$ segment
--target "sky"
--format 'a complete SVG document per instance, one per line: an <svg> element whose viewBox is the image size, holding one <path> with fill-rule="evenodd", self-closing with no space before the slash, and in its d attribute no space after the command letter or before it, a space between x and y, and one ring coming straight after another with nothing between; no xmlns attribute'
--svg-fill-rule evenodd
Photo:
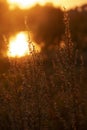
<svg viewBox="0 0 87 130"><path fill-rule="evenodd" d="M22 6L20 5L24 6L31 5L32 6L37 3L42 4L40 5L44 5L46 3L52 3L56 6L61 6L62 8L65 7L67 9L73 8L77 6L84 5L82 4L87 4L87 0L7 0L5 0L9 2L10 1L10 3L14 1L18 2L19 6ZM1 1L3 0L0 0ZM21 3L22 3L22 4L21 5Z"/></svg>
<svg viewBox="0 0 87 130"><path fill-rule="evenodd" d="M54 4L57 5L65 6L67 9L71 8L85 4L87 4L87 0L49 0L50 2L54 1Z"/></svg>
<svg viewBox="0 0 87 130"><path fill-rule="evenodd" d="M67 9L72 8L76 6L81 6L79 5L87 4L87 0L54 0L55 2L59 1L59 3L61 6L65 6ZM51 1L52 1L53 0L51 0Z"/></svg>
<svg viewBox="0 0 87 130"><path fill-rule="evenodd" d="M28 11L30 11L28 18L29 16L29 27L31 30L33 38L32 37L33 41L34 41L40 45L39 43L41 43L41 46L44 48L49 48L49 42L51 46L54 42L55 45L57 40L58 42L62 38L64 27L62 22L61 21L63 12L61 11L58 12L58 8L54 8L53 6L44 6L41 10L40 6L36 6ZM26 10L24 11L25 13L22 14L22 11L23 10L19 10L9 11L9 9L7 13L5 10L5 7L6 7L7 10L7 5L3 7L2 6L4 4L1 4L1 10L0 11L3 13L0 13L1 18L0 21L0 33L3 34L8 35L6 36L10 37L10 35L14 35L13 33L16 31L21 31L25 30L25 26L24 22L25 18L26 15ZM12 1L16 1L18 4L17 6L27 5L28 4L34 6L37 2L42 5L46 4L47 2L52 3L56 6L61 6L67 8L65 9L69 9L77 6L77 7L83 4L87 4L87 0L9 0L11 2L7 4L10 5ZM86 18L87 17L83 15L83 17L81 16L82 18L75 16L75 19L73 18L72 18L74 22L73 22L72 26L73 30L74 30L79 34L81 33L81 35L85 34L86 30L87 23ZM73 27L82 28L79 33L77 32L79 31L74 29L77 29ZM8 0L1 0L0 1L0 2L4 2ZM84 18L86 22L81 22ZM74 37L77 35L74 31L73 35L75 33ZM80 41L83 41L83 39L80 38ZM75 21L76 18L78 21L75 22ZM50 23L49 25L49 21L53 21ZM79 19L81 19L80 23L79 21ZM22 2L24 3L19 3ZM51 12L53 13L48 13ZM10 24L10 29L9 27ZM2 40L2 35L1 38ZM15 5L14 3L13 5ZM44 46L43 44L44 42ZM48 8L49 7L51 8ZM45 46L46 45L48 46Z"/></svg>

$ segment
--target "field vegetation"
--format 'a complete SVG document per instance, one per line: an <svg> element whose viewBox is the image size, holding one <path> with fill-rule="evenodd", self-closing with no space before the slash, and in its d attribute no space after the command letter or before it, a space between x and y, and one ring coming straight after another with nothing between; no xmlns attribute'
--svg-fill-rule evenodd
<svg viewBox="0 0 87 130"><path fill-rule="evenodd" d="M45 52L45 51L38 53L34 46L33 45L33 50L31 51L30 55L20 58L17 57L13 58L9 58L9 57L5 59L8 65L6 69L6 72L5 70L1 70L0 77L0 130L86 130L87 128L87 113L86 90L86 85L83 84L86 80L84 64L84 60L83 56L79 50L72 41L71 33L69 25L70 24L69 17L69 16L66 10L65 10L63 14L64 16L64 21L63 19L65 30L64 37L63 39L64 43L62 44L55 45L56 47L51 49L51 50ZM33 42L29 41L29 44L33 44Z"/></svg>

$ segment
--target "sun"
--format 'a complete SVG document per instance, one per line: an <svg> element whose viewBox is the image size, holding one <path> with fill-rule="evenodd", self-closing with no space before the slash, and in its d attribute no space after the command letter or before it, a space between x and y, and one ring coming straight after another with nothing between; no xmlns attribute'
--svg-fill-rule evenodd
<svg viewBox="0 0 87 130"><path fill-rule="evenodd" d="M37 4L42 5L42 6L46 4L47 3L52 3L53 5L53 6L57 7L61 5L64 6L65 5L66 1L67 0L7 0L8 5L9 3L9 8L12 10L16 8L17 7L21 9L27 9ZM63 4L64 2L64 5Z"/></svg>
<svg viewBox="0 0 87 130"><path fill-rule="evenodd" d="M39 3L39 4L43 4L44 2L44 0L7 0L7 2L10 6L10 9L14 9L16 7L20 7L18 8L23 9L31 7L36 4Z"/></svg>
<svg viewBox="0 0 87 130"><path fill-rule="evenodd" d="M13 8L14 10L16 6L17 7L21 9L27 9L35 5L35 4L44 5L47 3L52 3L53 5L53 6L57 7L61 7L63 10L65 6L66 9L70 9L72 6L72 8L76 6L78 6L84 3L86 3L87 0L6 0L9 5L9 7L12 11ZM78 1L80 2L77 2Z"/></svg>
<svg viewBox="0 0 87 130"><path fill-rule="evenodd" d="M29 33L26 31L21 31L23 32L18 32L17 34L10 37L9 40L8 48L7 55L9 57L23 57L27 55L31 55L33 52L38 53L42 52L41 51L41 48L40 47L37 43L33 42L29 43Z"/></svg>
<svg viewBox="0 0 87 130"><path fill-rule="evenodd" d="M28 36L26 32L21 32L19 33L14 36L12 36L9 40L9 48L8 46L9 50L8 48L8 54L7 55L11 57L17 57L15 56L20 57L30 54L29 53L28 40Z"/></svg>

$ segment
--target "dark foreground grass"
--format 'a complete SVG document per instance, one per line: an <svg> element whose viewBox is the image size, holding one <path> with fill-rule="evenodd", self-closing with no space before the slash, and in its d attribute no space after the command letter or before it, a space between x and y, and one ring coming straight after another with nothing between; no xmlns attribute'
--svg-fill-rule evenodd
<svg viewBox="0 0 87 130"><path fill-rule="evenodd" d="M34 49L31 53L31 55L19 59L18 57L8 59L9 64L9 68L7 72L1 74L0 77L0 130L85 130L87 129L86 120L87 122L86 113L87 115L86 106L85 93L83 92L87 89L84 89L83 90L83 86L87 87L86 86L83 82L84 72L84 64L83 60L82 55L79 54L79 50L76 50L73 43L72 44L71 36L69 28L69 19L67 12L64 12L65 32L64 42L65 46L62 48L58 44L56 48L56 49L52 51L52 55L47 54L43 53L36 53L35 48Z"/></svg>

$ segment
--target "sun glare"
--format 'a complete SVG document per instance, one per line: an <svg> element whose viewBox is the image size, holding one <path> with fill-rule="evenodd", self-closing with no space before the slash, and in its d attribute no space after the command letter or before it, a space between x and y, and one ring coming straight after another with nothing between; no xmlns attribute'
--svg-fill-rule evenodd
<svg viewBox="0 0 87 130"><path fill-rule="evenodd" d="M20 32L15 35L10 37L9 40L8 50L7 55L10 57L22 57L28 55L30 55L31 51L33 52L33 46L36 48L34 48L36 53L38 53L42 50L41 49L36 43L29 44L28 41L28 32L27 31L23 32L25 31L21 32Z"/></svg>
<svg viewBox="0 0 87 130"><path fill-rule="evenodd" d="M28 44L27 40L28 42L28 36L26 32L21 32L17 34L16 35L11 37L9 40L9 45L8 56L13 57L17 56L18 57L19 57L29 54Z"/></svg>
<svg viewBox="0 0 87 130"><path fill-rule="evenodd" d="M11 10L14 9L16 8L14 7L17 7L21 9L26 9L35 5L35 4L44 5L47 3L51 3L55 6L59 6L60 4L60 0L7 0L7 4L8 3Z"/></svg>
<svg viewBox="0 0 87 130"><path fill-rule="evenodd" d="M60 6L60 7L64 8L62 7L66 7L66 9L70 9L72 6L72 8L76 6L79 6L85 3L87 3L87 0L7 0L8 5L9 3L9 7L12 11L12 9L15 9L15 7L19 7L21 9L26 9L35 5L36 4L45 5L47 3L51 3L56 7Z"/></svg>
<svg viewBox="0 0 87 130"><path fill-rule="evenodd" d="M44 4L44 0L7 0L8 4L9 2L10 8L10 9L14 9L16 7L20 7L18 8L23 9L31 7L36 4L38 3L42 5Z"/></svg>

